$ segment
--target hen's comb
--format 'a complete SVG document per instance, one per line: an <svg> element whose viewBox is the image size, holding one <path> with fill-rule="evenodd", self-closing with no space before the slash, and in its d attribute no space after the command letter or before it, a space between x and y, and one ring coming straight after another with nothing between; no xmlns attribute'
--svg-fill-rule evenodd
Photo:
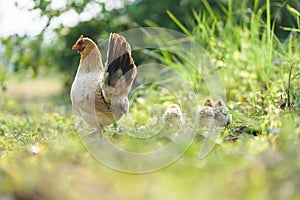
<svg viewBox="0 0 300 200"><path fill-rule="evenodd" d="M84 37L82 34L79 39L83 39Z"/></svg>

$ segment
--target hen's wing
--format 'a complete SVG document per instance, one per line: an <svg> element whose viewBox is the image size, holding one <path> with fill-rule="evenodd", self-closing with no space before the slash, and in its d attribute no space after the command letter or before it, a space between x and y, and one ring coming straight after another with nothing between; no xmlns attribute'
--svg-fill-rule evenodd
<svg viewBox="0 0 300 200"><path fill-rule="evenodd" d="M111 33L110 35L108 47L107 60L105 67L105 72L103 81L102 86L103 94L106 102L110 103L112 94L116 95L127 96L131 88L134 79L136 75L136 67L133 59L131 56L131 48L129 44L125 38L115 33Z"/></svg>

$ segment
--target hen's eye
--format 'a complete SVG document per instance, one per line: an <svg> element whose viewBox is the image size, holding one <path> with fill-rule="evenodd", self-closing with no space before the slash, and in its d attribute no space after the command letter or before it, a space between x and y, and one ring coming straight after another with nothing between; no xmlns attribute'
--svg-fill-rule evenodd
<svg viewBox="0 0 300 200"><path fill-rule="evenodd" d="M81 39L78 43L79 46L80 44L80 47L83 43L83 41Z"/></svg>

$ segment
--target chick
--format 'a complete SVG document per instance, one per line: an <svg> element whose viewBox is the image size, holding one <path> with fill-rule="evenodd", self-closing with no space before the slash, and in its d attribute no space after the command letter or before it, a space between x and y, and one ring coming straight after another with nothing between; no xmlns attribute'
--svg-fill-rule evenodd
<svg viewBox="0 0 300 200"><path fill-rule="evenodd" d="M232 116L233 115L229 114L228 110L225 105L221 100L217 100L214 106L214 113L215 125L221 127L225 127L231 124L232 120Z"/></svg>
<svg viewBox="0 0 300 200"><path fill-rule="evenodd" d="M215 113L214 108L214 104L213 100L208 98L208 99L205 100L202 107L198 109L198 110L196 113L196 122L197 126L201 127L202 128L206 127L207 128L212 128L214 125L214 119Z"/></svg>
<svg viewBox="0 0 300 200"><path fill-rule="evenodd" d="M177 104L170 104L167 108L162 117L162 123L168 126L178 128L182 125L183 121L183 117L182 112L180 108Z"/></svg>

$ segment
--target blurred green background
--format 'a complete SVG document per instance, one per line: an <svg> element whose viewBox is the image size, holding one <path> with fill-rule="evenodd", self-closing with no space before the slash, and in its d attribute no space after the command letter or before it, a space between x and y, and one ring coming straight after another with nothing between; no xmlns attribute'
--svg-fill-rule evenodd
<svg viewBox="0 0 300 200"><path fill-rule="evenodd" d="M96 0L91 1L81 0L74 1L66 0L65 5L55 10L52 5L52 1L42 0L34 1L31 7L27 9L31 12L37 11L42 19L44 16L47 22L42 28L42 31L37 35L32 36L15 34L0 40L2 49L1 56L1 80L5 79L4 71L11 71L23 73L27 72L36 77L40 71L45 73L56 70L65 74L71 80L76 70L78 62L78 57L70 49L73 44L81 34L89 37L98 42L107 39L110 32L121 32L130 29L143 26L156 26L182 31L180 27L170 18L166 11L170 11L194 36L201 44L205 45L205 40L195 33L199 30L199 26L206 26L206 24L198 23L195 14L205 16L207 23L214 27L212 19L217 18L219 23L225 24L228 20L230 14L230 19L234 25L250 27L251 23L251 12L256 12L258 17L262 20L260 27L262 34L266 20L266 3L262 0L246 0L242 1L212 0L195 1L191 0L167 0L154 4L152 0L118 1L114 3L122 8L115 9L109 4L102 3ZM284 28L298 28L298 23L297 18L287 9L287 5L297 10L300 10L300 2L296 0L274 0L270 2L270 24L273 31L280 40L286 40L292 32L284 30ZM91 13L89 10L93 6L101 11L81 21L76 14L70 15L74 17L76 24L72 26L64 26L64 14L74 12L81 16L84 12ZM215 30L212 34L219 35L218 30ZM21 2L16 1L17 7ZM234 13L228 13L231 9ZM55 27L51 26L55 22ZM58 18L60 23L57 23Z"/></svg>
<svg viewBox="0 0 300 200"><path fill-rule="evenodd" d="M33 0L26 9L30 12L38 13L37 17L45 19L46 23L41 25L41 32L33 35L15 34L0 37L0 177L0 199L217 199L300 199L300 176L300 74L300 0L294 0L168 0L161 1L143 0L100 1L96 0L65 0L60 8L54 7L51 0ZM115 171L101 164L87 152L80 141L73 123L69 92L79 61L79 55L70 49L81 33L100 43L108 38L110 32L120 32L144 26L167 28L182 32L196 41L207 51L220 74L226 91L227 105L233 117L233 124L224 130L213 151L205 159L199 159L198 154L204 137L198 135L191 146L177 162L156 172L146 174L134 175ZM203 77L193 74L187 61L164 51L132 52L137 65L149 62L156 62L168 65L182 74L193 86L196 93L202 90L205 85ZM139 116L140 109L146 109L150 105L146 104L132 110L132 114ZM75 21L72 25L65 23L66 16L74 16ZM206 96L198 96L198 104L201 105ZM16 1L15 6L24 9L20 1ZM127 145L136 145L131 140L126 140Z"/></svg>

